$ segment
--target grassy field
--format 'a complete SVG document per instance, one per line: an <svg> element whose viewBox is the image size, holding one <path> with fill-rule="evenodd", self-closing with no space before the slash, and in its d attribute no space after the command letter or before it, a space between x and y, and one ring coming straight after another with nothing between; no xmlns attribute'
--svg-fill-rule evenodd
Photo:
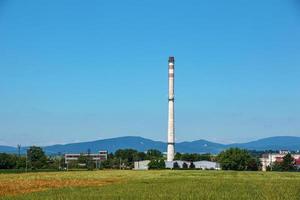
<svg viewBox="0 0 300 200"><path fill-rule="evenodd" d="M225 199L235 200L251 199L282 200L289 199L300 200L300 173L248 172L212 171L173 171L169 170L155 171L126 171L102 171L60 172L47 172L20 174L0 174L0 199L34 200L39 199L43 200L54 199L62 200L65 199L77 200L112 199L151 199L155 200L164 199Z"/></svg>

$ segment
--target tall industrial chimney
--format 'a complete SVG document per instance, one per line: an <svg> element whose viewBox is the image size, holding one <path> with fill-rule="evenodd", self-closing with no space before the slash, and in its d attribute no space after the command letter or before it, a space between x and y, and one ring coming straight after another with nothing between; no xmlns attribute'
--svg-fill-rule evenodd
<svg viewBox="0 0 300 200"><path fill-rule="evenodd" d="M169 90L168 109L169 109L168 114L168 138L167 161L173 161L175 152L175 136L174 117L174 57L169 57L168 63L169 67L169 76L168 74L169 80Z"/></svg>

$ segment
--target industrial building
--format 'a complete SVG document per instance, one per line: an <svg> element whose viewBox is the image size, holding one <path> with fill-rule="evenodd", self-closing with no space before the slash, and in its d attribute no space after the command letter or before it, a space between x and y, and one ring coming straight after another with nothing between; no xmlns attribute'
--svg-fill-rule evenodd
<svg viewBox="0 0 300 200"><path fill-rule="evenodd" d="M262 171L266 171L267 169L267 167L271 167L274 162L281 162L283 161L283 157L289 153L291 153L288 151L279 151L279 153L271 153L263 154L261 158L260 159L262 167ZM298 168L300 168L300 154L291 154L291 155L295 160L295 162Z"/></svg>
<svg viewBox="0 0 300 200"><path fill-rule="evenodd" d="M97 164L101 162L102 161L103 161L107 160L108 152L108 151L103 150L96 153L92 153L90 154L86 153L82 154L78 153L74 154L65 154L64 156L66 165L67 163L67 166L69 162L72 161L77 161L80 156L84 156L89 157Z"/></svg>
<svg viewBox="0 0 300 200"><path fill-rule="evenodd" d="M173 169L174 163L176 162L178 164L179 168L183 168L183 164L186 163L189 169L190 165L190 162L186 161L176 160L172 161L167 161L165 162L166 168Z"/></svg>
<svg viewBox="0 0 300 200"><path fill-rule="evenodd" d="M211 169L215 170L219 170L221 169L219 163L210 161L198 161L192 162L186 161L176 160L174 161L166 161L166 168L173 169L174 164L176 161L179 167L179 168L183 168L183 164L186 163L189 169L191 164L192 163L193 163L195 167L195 169L200 169L207 170Z"/></svg>
<svg viewBox="0 0 300 200"><path fill-rule="evenodd" d="M207 161L196 161L192 163L195 165L195 169L211 170L211 169L215 170L219 170L221 169L219 163L215 162ZM173 169L175 161L176 162L177 162L179 168L183 168L184 163L187 164L187 167L190 168L191 162L187 161L176 160L172 161L165 161L166 168L171 169ZM150 162L150 160L146 160L142 161L138 161L134 162L134 170L149 170L148 165Z"/></svg>
<svg viewBox="0 0 300 200"><path fill-rule="evenodd" d="M194 164L196 169L208 169L221 170L220 164L216 162L208 161L197 161L192 163Z"/></svg>

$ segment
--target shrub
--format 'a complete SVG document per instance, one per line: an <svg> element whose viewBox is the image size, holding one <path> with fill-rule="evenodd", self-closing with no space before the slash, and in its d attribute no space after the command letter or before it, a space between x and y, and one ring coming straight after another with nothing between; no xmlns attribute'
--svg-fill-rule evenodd
<svg viewBox="0 0 300 200"><path fill-rule="evenodd" d="M191 169L195 169L195 166L193 162L192 161L189 167Z"/></svg>
<svg viewBox="0 0 300 200"><path fill-rule="evenodd" d="M180 169L180 167L178 163L176 162L174 162L173 165L173 169Z"/></svg>
<svg viewBox="0 0 300 200"><path fill-rule="evenodd" d="M165 161L162 159L157 160L157 159L155 160L151 160L148 165L148 168L151 169L165 169Z"/></svg>
<svg viewBox="0 0 300 200"><path fill-rule="evenodd" d="M187 163L184 162L182 166L183 169L187 169L188 167Z"/></svg>

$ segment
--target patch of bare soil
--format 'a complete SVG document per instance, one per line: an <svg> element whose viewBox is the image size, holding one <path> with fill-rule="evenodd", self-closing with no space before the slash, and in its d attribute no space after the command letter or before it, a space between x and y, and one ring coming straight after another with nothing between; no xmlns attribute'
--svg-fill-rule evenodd
<svg viewBox="0 0 300 200"><path fill-rule="evenodd" d="M31 180L12 180L14 181L8 180L1 180L0 183L0 196L24 194L33 192L42 191L49 189L67 187L80 187L97 186L101 186L118 182L120 181L116 179L33 179Z"/></svg>

